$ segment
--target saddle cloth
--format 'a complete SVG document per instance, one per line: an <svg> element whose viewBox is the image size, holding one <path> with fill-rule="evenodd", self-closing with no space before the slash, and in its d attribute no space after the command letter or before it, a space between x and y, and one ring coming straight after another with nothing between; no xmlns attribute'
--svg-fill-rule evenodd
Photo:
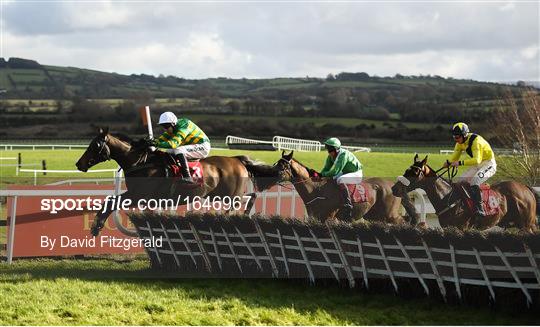
<svg viewBox="0 0 540 327"><path fill-rule="evenodd" d="M190 161L188 162L189 170L190 174L195 184L201 185L203 183L204 179L204 175L202 166L200 162L201 161ZM172 177L178 178L182 178L181 166L179 162L176 162L176 163L170 166L171 173Z"/></svg>
<svg viewBox="0 0 540 327"><path fill-rule="evenodd" d="M500 204L496 193L492 190L488 184L481 184L480 188L481 190L482 202L483 208L487 216L493 215L498 213L500 208ZM466 197L466 204L473 213L475 208L473 200L469 197Z"/></svg>
<svg viewBox="0 0 540 327"><path fill-rule="evenodd" d="M365 187L365 182L362 182L359 184L354 183L350 184L345 184L348 190L351 200L351 202L355 203L359 203L368 202L370 199L371 194L370 193L367 187Z"/></svg>

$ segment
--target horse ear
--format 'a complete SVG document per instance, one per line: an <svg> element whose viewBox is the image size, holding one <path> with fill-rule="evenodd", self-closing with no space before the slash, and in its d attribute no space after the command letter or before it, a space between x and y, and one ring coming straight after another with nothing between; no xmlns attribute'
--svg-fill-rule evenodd
<svg viewBox="0 0 540 327"><path fill-rule="evenodd" d="M282 152L281 156L284 157L285 157L285 150L282 150Z"/></svg>
<svg viewBox="0 0 540 327"><path fill-rule="evenodd" d="M422 161L422 165L425 165L427 162L428 158L427 154L424 159Z"/></svg>
<svg viewBox="0 0 540 327"><path fill-rule="evenodd" d="M415 153L415 156L413 160L413 163L416 163L418 160L418 156L419 158L418 153Z"/></svg>
<svg viewBox="0 0 540 327"><path fill-rule="evenodd" d="M283 158L285 158L287 160L291 160L293 156L294 151L292 151L288 154L283 156Z"/></svg>

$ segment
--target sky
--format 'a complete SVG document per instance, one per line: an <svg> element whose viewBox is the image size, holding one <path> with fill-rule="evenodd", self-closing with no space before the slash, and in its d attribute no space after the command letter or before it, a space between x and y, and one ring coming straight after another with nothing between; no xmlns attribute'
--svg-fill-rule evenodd
<svg viewBox="0 0 540 327"><path fill-rule="evenodd" d="M540 6L538 1L431 1L240 1L83 1L1 1L0 55L5 58L14 57L33 59L44 65L70 66L126 74L172 75L187 78L227 77L233 78L312 77L326 77L329 73L362 72L377 76L412 75L437 75L448 77L503 82L540 80Z"/></svg>

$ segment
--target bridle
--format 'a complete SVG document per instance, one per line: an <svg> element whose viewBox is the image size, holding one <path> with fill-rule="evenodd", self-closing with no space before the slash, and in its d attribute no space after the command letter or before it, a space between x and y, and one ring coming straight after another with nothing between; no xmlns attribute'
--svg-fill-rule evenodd
<svg viewBox="0 0 540 327"><path fill-rule="evenodd" d="M93 158L90 158L88 163L90 164L88 165L93 165L102 162L106 161L111 160L110 151L110 149L107 144L108 138L107 134L104 138L96 141L97 148L99 149L97 155L99 162L94 162L97 161Z"/></svg>
<svg viewBox="0 0 540 327"><path fill-rule="evenodd" d="M452 180L457 174L457 168L453 166L445 167L435 170L428 165L424 165L431 171L435 174L437 179L441 179L449 185L452 185ZM418 175L416 175L417 181L416 179L415 183L416 184L420 177L426 177L426 174L423 168L425 166L419 167L414 165L410 165L409 169L415 169L418 171ZM399 176L398 181L410 188L412 183L408 178L404 176ZM445 179L443 176L447 173L448 179Z"/></svg>
<svg viewBox="0 0 540 327"><path fill-rule="evenodd" d="M291 161L294 159L290 159L280 158L274 165L274 167L278 165L280 162L284 162L287 166L287 168L293 180L290 183L294 185L303 183L309 180L311 180L311 178L305 179L299 179L295 181L296 178L294 173L292 167ZM293 189L290 187L285 185L280 182L277 184L288 189Z"/></svg>
<svg viewBox="0 0 540 327"><path fill-rule="evenodd" d="M282 182L276 183L279 185L287 189L291 190L295 190L294 185L299 184L301 184L309 180L311 180L311 177L310 177L306 179L298 179L297 181L293 181L297 178L293 175L295 175L293 171L291 161L293 160L292 158L288 160L284 158L280 158L274 165L274 167L279 163L283 161L287 166L293 180L290 182L293 186L294 187L287 186L281 183ZM320 200L326 200L326 197L317 196L308 201L304 199L304 203L306 206L310 206L313 202ZM308 174L309 174L309 170L306 166L301 165L308 170Z"/></svg>

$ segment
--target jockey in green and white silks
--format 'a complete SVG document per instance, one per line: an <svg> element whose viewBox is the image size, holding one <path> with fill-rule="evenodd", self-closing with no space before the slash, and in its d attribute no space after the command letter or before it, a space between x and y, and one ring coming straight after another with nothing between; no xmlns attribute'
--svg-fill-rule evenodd
<svg viewBox="0 0 540 327"><path fill-rule="evenodd" d="M189 173L187 160L193 160L204 159L209 155L211 148L210 141L204 132L198 126L188 119L184 118L178 119L174 113L170 112L164 112L159 119L159 125L163 127L165 131L155 142L156 147L164 151L175 155L181 161L182 167L182 173L184 181L189 183L193 182Z"/></svg>
<svg viewBox="0 0 540 327"><path fill-rule="evenodd" d="M328 156L321 172L321 176L326 177L331 177L335 179L341 191L344 202L342 210L342 219L349 220L352 218L352 204L349 192L345 184L357 184L361 183L363 176L362 165L358 159L349 151L341 147L341 141L337 138L330 138L323 143L328 152Z"/></svg>

